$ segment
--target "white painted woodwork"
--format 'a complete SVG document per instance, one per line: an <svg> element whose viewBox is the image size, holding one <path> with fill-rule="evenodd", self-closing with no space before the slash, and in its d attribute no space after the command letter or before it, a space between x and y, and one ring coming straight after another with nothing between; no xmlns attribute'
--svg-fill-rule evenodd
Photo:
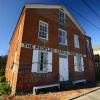
<svg viewBox="0 0 100 100"><path fill-rule="evenodd" d="M39 50L33 50L33 52L32 63L32 67L31 72L37 72L38 64L38 54Z"/></svg>
<svg viewBox="0 0 100 100"><path fill-rule="evenodd" d="M59 61L59 76L60 74L59 78L60 76L60 81L65 81L69 80L69 76L68 63L68 57L66 56L60 56Z"/></svg>
<svg viewBox="0 0 100 100"><path fill-rule="evenodd" d="M48 64L48 72L52 72L52 52L48 52L48 61L47 59L48 63L47 66Z"/></svg>

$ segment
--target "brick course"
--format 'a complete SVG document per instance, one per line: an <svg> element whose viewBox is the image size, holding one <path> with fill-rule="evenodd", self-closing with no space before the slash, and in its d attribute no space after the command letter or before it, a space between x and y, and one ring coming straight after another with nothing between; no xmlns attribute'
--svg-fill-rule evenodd
<svg viewBox="0 0 100 100"><path fill-rule="evenodd" d="M90 43L91 41L90 37L85 36L78 28L68 16L67 14L66 17L65 25L61 25L58 20L58 17L59 9L39 9L33 8L35 9L29 8L24 8L22 12L21 16L15 30L11 40L10 43L10 50L8 58L8 62L6 68L6 75L7 79L12 87L12 91L13 90L17 91L15 92L24 91L26 88L28 92L31 91L32 93L32 89L34 85L40 85L51 84L59 82L59 54L57 53L53 53L53 68L52 73L31 73L32 61L32 57L33 51L32 49L24 48L21 47L21 43L28 43L34 45L44 46L44 42L39 39L38 40L39 24L39 20L42 20L48 23L49 31L49 37L48 41L45 42L45 47L46 47L65 50L71 52L81 53L82 54L87 56L84 58L85 71L81 73L82 72L75 72L74 69L74 58L72 55L68 55L69 73L69 80L76 80L85 79L93 81L94 79L94 66L92 56L93 56L93 52L87 53L86 46L86 39L89 39ZM58 29L61 28L67 31L67 46L63 46L59 44L58 37ZM16 73L12 74L12 68L14 57L14 52L17 51L17 60L16 62L18 66L17 67L18 73ZM74 34L77 34L79 37L80 48L78 49L74 47ZM21 25L21 29L19 42L17 42L18 40L18 30ZM92 46L90 49L92 50ZM90 64L91 61L91 66Z"/></svg>

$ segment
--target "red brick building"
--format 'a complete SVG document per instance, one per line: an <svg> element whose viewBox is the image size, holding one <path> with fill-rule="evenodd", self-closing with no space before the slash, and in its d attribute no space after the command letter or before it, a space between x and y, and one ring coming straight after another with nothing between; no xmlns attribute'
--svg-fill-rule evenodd
<svg viewBox="0 0 100 100"><path fill-rule="evenodd" d="M32 92L34 86L39 86L58 83L62 81L69 81L82 80L93 81L95 76L94 75L94 66L93 53L91 43L91 38L85 35L85 33L81 27L75 20L69 12L64 6L60 5L56 5L34 4L26 4L23 9L17 24L14 32L10 41L10 45L8 59L6 69L6 77L8 81L12 88L12 93L21 92Z"/></svg>

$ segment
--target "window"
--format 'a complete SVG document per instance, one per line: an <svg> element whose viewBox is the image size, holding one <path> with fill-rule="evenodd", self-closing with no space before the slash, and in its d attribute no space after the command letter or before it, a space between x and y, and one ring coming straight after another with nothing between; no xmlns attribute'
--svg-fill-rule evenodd
<svg viewBox="0 0 100 100"><path fill-rule="evenodd" d="M65 20L65 15L63 10L59 10L59 21L64 24Z"/></svg>
<svg viewBox="0 0 100 100"><path fill-rule="evenodd" d="M47 69L48 60L47 62L48 57L47 59L48 56L48 53L46 52L39 52L39 71L46 71Z"/></svg>
<svg viewBox="0 0 100 100"><path fill-rule="evenodd" d="M79 39L78 35L74 34L74 44L75 48L79 48Z"/></svg>
<svg viewBox="0 0 100 100"><path fill-rule="evenodd" d="M41 73L45 73L52 72L52 52L49 52L37 50L33 50L33 54L32 63L32 67L31 72Z"/></svg>
<svg viewBox="0 0 100 100"><path fill-rule="evenodd" d="M74 56L74 67L76 72L80 72L84 71L84 62L83 57L79 56L81 55L78 55Z"/></svg>
<svg viewBox="0 0 100 100"><path fill-rule="evenodd" d="M63 45L67 45L67 35L66 37L67 34L65 33L67 32L61 29L59 29L59 43Z"/></svg>
<svg viewBox="0 0 100 100"><path fill-rule="evenodd" d="M89 40L86 40L87 44L87 49L89 53L90 51L90 45Z"/></svg>
<svg viewBox="0 0 100 100"><path fill-rule="evenodd" d="M39 21L39 38L42 39L48 40L48 24L47 23L43 21Z"/></svg>

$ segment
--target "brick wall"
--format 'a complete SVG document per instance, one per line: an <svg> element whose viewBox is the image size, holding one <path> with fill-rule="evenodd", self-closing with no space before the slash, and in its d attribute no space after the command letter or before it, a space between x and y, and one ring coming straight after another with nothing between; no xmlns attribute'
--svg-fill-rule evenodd
<svg viewBox="0 0 100 100"><path fill-rule="evenodd" d="M19 67L18 70L18 75L16 72L14 75L10 74L12 73L12 70L7 63L6 74L8 81L13 80L12 89L13 88L17 90L15 91L24 91L22 90L32 91L33 85L39 85L57 83L59 80L59 54L55 53L53 53L53 69L52 73L41 73L43 74L35 73L31 73L32 61L32 57L33 53L32 49L22 48L21 47L21 43L29 43L35 45L44 46L44 42L39 39L38 40L39 24L39 20L42 20L48 23L49 27L49 37L48 41L45 42L45 46L51 48L66 50L70 52L74 52L84 54L82 55L88 54L84 58L85 67L85 71L81 73L79 72L75 72L74 69L74 58L72 55L68 55L69 73L69 80L77 80L81 79L94 80L94 66L92 62L94 60L91 58L93 52L89 53L91 54L86 53L86 38L91 39L82 34L82 33L70 19L66 14L66 20L65 25L61 25L58 20L58 16L59 10L57 9L24 9L25 12L20 19L19 23L16 28L10 44L10 50L8 58L8 63L10 62L11 63L10 66L13 62L15 49L18 53L17 58L17 63ZM59 45L58 36L58 29L61 28L67 31L67 44L69 45L65 46ZM78 49L74 47L74 34L76 34L79 36L80 48ZM20 41L19 41L17 49L16 50L18 33L18 28L20 25L22 26L21 31ZM90 59L92 64L89 64L89 61ZM13 76L13 79L12 78Z"/></svg>

